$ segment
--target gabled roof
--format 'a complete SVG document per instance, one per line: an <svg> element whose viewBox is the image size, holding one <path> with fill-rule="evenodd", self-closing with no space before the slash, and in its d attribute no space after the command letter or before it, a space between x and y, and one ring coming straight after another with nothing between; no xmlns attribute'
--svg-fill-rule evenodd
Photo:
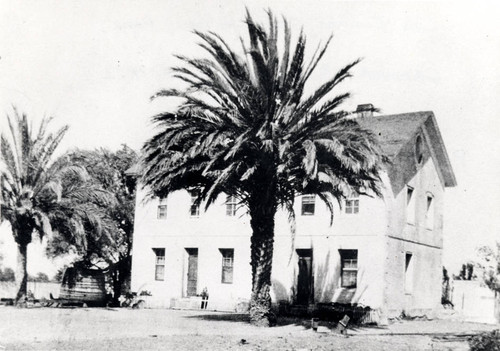
<svg viewBox="0 0 500 351"><path fill-rule="evenodd" d="M454 173L433 113L432 111L422 111L409 113L380 116L361 117L356 119L361 126L371 131L378 136L381 147L386 156L393 160L398 155L403 146L407 144L423 127L430 138L430 143L436 158L438 171L441 173L445 187L451 187L456 186L456 181Z"/></svg>

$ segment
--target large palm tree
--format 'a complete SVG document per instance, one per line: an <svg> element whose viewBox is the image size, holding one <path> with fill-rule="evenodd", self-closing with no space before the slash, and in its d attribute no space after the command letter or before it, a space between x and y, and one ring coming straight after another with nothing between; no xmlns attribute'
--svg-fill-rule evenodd
<svg viewBox="0 0 500 351"><path fill-rule="evenodd" d="M1 219L9 222L18 250L18 265L16 274L17 290L17 301L27 294L27 248L36 233L41 238L55 230L83 241L86 237L85 232L91 231L97 235L105 233L104 219L102 207L110 200L108 194L87 182L89 177L83 168L70 165L66 156L55 158L54 153L68 129L67 125L54 133L48 133L47 129L50 119L44 118L35 134L25 114L20 114L14 107L14 116L7 116L10 134L1 134L0 180L1 190Z"/></svg>
<svg viewBox="0 0 500 351"><path fill-rule="evenodd" d="M173 191L185 188L193 188L199 191L199 201L206 201L207 207L222 193L236 196L249 212L252 231L251 243L252 291L250 306L251 322L258 325L269 325L271 301L270 296L274 233L274 217L279 206L288 212L293 235L295 217L293 207L295 196L302 194L315 194L325 202L333 215L334 203L355 192L379 195L379 174L382 158L375 138L339 107L348 97L350 93L330 94L342 81L351 76L350 71L359 61L354 61L341 69L311 94L304 94L306 83L322 58L330 41L318 49L307 65L304 56L306 39L302 31L293 47L290 28L285 18L283 26L284 38L278 38L279 25L272 13L268 12L269 26L265 28L255 22L247 11L248 42L243 40L243 55L233 51L218 34L194 32L202 40L200 45L209 54L208 58L192 58L177 56L184 64L174 68L175 76L188 86L182 90L172 89L159 91L153 98L161 96L183 98L175 112L165 112L152 117L160 131L144 145L145 167L142 182L151 189L150 196L165 196Z"/></svg>

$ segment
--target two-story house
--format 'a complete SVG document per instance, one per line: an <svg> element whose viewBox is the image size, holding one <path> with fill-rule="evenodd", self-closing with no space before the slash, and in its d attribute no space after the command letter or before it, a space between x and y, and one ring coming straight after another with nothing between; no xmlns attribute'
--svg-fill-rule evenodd
<svg viewBox="0 0 500 351"><path fill-rule="evenodd" d="M274 302L285 300L293 304L306 305L321 302L358 303L380 311L388 317L402 314L423 313L440 305L441 290L444 189L457 185L433 112L420 112L381 116L375 116L366 111L359 114L358 122L378 136L383 150L390 160L383 174L383 198L360 196L346 199L342 207L336 208L332 227L326 205L313 195L303 195L296 199L295 209L297 217L296 237L292 239L286 214L280 211L276 217L275 240L272 279ZM251 292L250 242L251 229L245 208L239 208L234 198L221 196L206 212L194 204L192 195L186 191L173 192L168 198L143 202L145 191L140 189L137 196L132 267L132 291L151 291L148 303L150 307L170 307L189 306L189 299L207 289L209 296L208 309L223 310L234 310L239 303L249 300Z"/></svg>

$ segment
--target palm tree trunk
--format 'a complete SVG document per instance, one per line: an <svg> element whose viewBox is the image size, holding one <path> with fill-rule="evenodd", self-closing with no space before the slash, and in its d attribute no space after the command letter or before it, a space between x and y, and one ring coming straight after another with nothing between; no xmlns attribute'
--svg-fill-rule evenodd
<svg viewBox="0 0 500 351"><path fill-rule="evenodd" d="M23 243L17 243L17 250L18 248L17 257L17 271L15 276L16 280L16 287L17 291L16 300L16 304L19 303L22 298L26 297L27 293L27 282L28 278L27 269L27 245L29 244Z"/></svg>
<svg viewBox="0 0 500 351"><path fill-rule="evenodd" d="M259 200L249 202L249 207L251 219L250 223L253 231L251 239L251 256L252 278L252 292L250 304L250 319L252 324L259 326L271 326L275 321L275 317L271 310L271 299L270 295L274 237L274 217L276 212L276 208L274 194L267 194L269 200L263 199L262 192L257 197Z"/></svg>

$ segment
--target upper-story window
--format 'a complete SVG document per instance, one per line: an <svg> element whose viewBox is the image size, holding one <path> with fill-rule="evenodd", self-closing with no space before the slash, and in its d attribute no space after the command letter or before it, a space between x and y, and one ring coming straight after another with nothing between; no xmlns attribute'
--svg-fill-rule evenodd
<svg viewBox="0 0 500 351"><path fill-rule="evenodd" d="M431 231L434 227L434 219L435 215L434 210L434 197L429 193L427 194L426 213L426 225L427 229L431 229Z"/></svg>
<svg viewBox="0 0 500 351"><path fill-rule="evenodd" d="M407 222L413 224L415 223L415 195L414 188L407 186L406 199L406 214Z"/></svg>
<svg viewBox="0 0 500 351"><path fill-rule="evenodd" d="M346 198L345 213L348 214L355 214L359 213L359 196L360 195L356 194L351 197L347 199Z"/></svg>
<svg viewBox="0 0 500 351"><path fill-rule="evenodd" d="M161 198L160 197L159 202L157 209L157 219L166 219L167 217L167 199L165 198Z"/></svg>
<svg viewBox="0 0 500 351"><path fill-rule="evenodd" d="M234 216L236 215L237 205L237 200L235 196L227 196L226 203L226 215L229 216Z"/></svg>
<svg viewBox="0 0 500 351"><path fill-rule="evenodd" d="M196 192L190 192L191 199L190 214L191 217L199 217L200 209L200 204L196 202L196 201L198 197L198 193Z"/></svg>
<svg viewBox="0 0 500 351"><path fill-rule="evenodd" d="M304 215L314 215L315 211L315 195L303 195L302 197L302 201L301 214Z"/></svg>

